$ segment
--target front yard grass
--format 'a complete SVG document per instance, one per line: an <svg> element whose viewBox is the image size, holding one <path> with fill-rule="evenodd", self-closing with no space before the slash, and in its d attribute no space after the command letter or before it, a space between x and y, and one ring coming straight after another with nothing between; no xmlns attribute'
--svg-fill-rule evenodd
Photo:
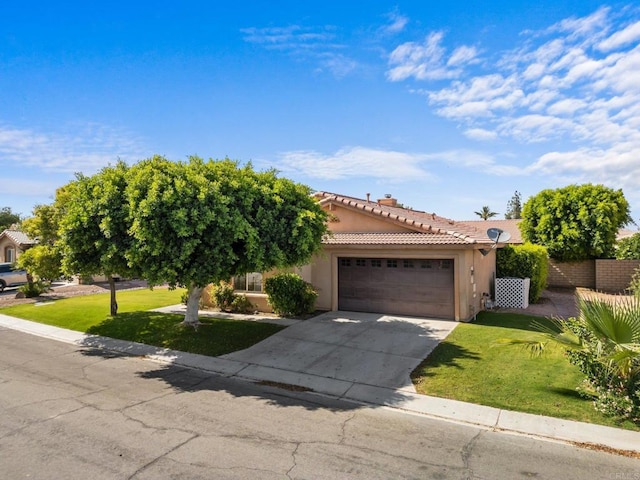
<svg viewBox="0 0 640 480"><path fill-rule="evenodd" d="M412 372L412 380L419 393L517 411L636 430L640 430L640 426L629 421L621 422L597 412L594 408L591 401L580 396L576 390L585 376L565 359L561 347L552 347L542 357L534 358L520 346L495 345L496 340L503 338L534 339L542 336L532 325L533 320L542 323L550 322L543 318L516 314L481 312L474 323L460 325Z"/></svg>
<svg viewBox="0 0 640 480"><path fill-rule="evenodd" d="M0 309L0 313L37 322L92 334L210 356L216 356L247 348L284 328L277 325L254 322L200 317L201 324L197 331L190 327L181 326L183 315L150 312L147 310L180 303L182 289L170 290L163 288L121 291L116 294L120 313L115 317L109 316L109 294L88 295L52 301L49 305L24 304Z"/></svg>

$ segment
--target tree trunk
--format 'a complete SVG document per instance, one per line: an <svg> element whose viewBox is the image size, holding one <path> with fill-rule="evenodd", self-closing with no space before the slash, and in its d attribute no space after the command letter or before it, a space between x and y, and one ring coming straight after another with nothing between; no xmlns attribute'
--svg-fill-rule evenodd
<svg viewBox="0 0 640 480"><path fill-rule="evenodd" d="M199 319L198 314L200 299L203 291L203 287L198 287L194 285L189 286L188 294L187 307L185 316L183 322L184 325L192 326L196 327L199 323Z"/></svg>
<svg viewBox="0 0 640 480"><path fill-rule="evenodd" d="M117 316L118 306L116 299L116 290L115 281L112 275L108 275L108 279L110 290L110 312L111 316Z"/></svg>

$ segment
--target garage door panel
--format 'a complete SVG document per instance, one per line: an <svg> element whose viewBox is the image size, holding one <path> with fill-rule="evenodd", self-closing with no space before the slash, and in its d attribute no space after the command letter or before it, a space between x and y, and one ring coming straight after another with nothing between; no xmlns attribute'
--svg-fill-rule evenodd
<svg viewBox="0 0 640 480"><path fill-rule="evenodd" d="M454 318L454 289L453 260L398 259L379 259L339 258L338 263L338 301L340 309L348 310L446 318Z"/></svg>

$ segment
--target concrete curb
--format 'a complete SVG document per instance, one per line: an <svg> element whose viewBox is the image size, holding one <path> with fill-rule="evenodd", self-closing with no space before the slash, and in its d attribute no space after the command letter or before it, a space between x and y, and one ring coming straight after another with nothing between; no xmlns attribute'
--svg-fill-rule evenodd
<svg viewBox="0 0 640 480"><path fill-rule="evenodd" d="M306 374L216 357L211 357L155 347L138 343L91 335L20 319L0 314L0 326L30 334L89 348L103 349L134 356L143 356L160 363L175 365L254 382L266 381L305 387L314 393L367 405L382 406L464 424L473 425L491 430L522 434L543 439L605 447L617 450L640 453L640 433L616 428L517 412L452 400L422 395L403 389L398 390Z"/></svg>

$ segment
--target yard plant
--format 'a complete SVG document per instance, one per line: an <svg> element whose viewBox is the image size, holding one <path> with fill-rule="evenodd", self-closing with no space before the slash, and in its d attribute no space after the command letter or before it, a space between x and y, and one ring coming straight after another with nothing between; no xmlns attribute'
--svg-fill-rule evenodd
<svg viewBox="0 0 640 480"><path fill-rule="evenodd" d="M265 284L265 291L268 296L268 300L275 313L285 316L294 316L307 314L313 312L316 300L318 295L312 285L305 281L298 275L294 273L281 273L266 279Z"/></svg>

